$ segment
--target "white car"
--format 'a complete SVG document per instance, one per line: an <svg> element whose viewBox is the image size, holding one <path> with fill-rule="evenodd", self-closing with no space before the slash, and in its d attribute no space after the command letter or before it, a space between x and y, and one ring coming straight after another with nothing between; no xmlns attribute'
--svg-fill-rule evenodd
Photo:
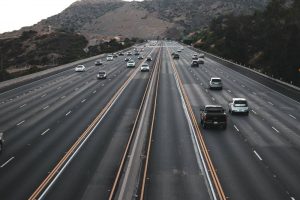
<svg viewBox="0 0 300 200"><path fill-rule="evenodd" d="M203 60L205 56L202 52L199 56L199 58L203 58Z"/></svg>
<svg viewBox="0 0 300 200"><path fill-rule="evenodd" d="M229 111L231 114L236 113L243 113L247 115L249 114L249 109L247 101L245 98L234 98L233 97L232 102L229 103Z"/></svg>
<svg viewBox="0 0 300 200"><path fill-rule="evenodd" d="M106 59L108 61L112 61L113 59L113 54L112 56L111 54L107 56Z"/></svg>
<svg viewBox="0 0 300 200"><path fill-rule="evenodd" d="M106 79L107 77L107 75L105 71L99 71L97 75L97 78L100 79Z"/></svg>
<svg viewBox="0 0 300 200"><path fill-rule="evenodd" d="M148 64L147 63L143 63L141 66L140 70L143 72L146 71L150 71L150 68Z"/></svg>
<svg viewBox="0 0 300 200"><path fill-rule="evenodd" d="M84 65L79 65L75 67L75 71L78 72L82 72L86 71L86 69Z"/></svg>
<svg viewBox="0 0 300 200"><path fill-rule="evenodd" d="M209 85L211 90L212 89L222 89L222 83L221 78L217 77L212 77L210 80Z"/></svg>
<svg viewBox="0 0 300 200"><path fill-rule="evenodd" d="M100 59L98 60L96 60L94 64L96 65L94 66L102 65L103 63Z"/></svg>
<svg viewBox="0 0 300 200"><path fill-rule="evenodd" d="M131 67L135 67L135 63L134 60L129 60L127 63L127 67L130 68Z"/></svg>
<svg viewBox="0 0 300 200"><path fill-rule="evenodd" d="M152 57L151 56L147 56L146 61L152 61Z"/></svg>

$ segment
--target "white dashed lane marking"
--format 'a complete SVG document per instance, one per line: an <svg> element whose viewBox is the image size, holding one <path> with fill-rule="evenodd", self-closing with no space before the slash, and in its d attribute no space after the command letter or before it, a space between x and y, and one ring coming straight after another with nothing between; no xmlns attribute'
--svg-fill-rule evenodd
<svg viewBox="0 0 300 200"><path fill-rule="evenodd" d="M67 116L72 112L70 110L69 112L64 115Z"/></svg>
<svg viewBox="0 0 300 200"><path fill-rule="evenodd" d="M44 131L41 135L43 135L47 133L50 129L48 127L48 129Z"/></svg>
<svg viewBox="0 0 300 200"><path fill-rule="evenodd" d="M25 106L27 105L25 104L23 104L23 105L18 108L21 108Z"/></svg>
<svg viewBox="0 0 300 200"><path fill-rule="evenodd" d="M18 126L24 123L26 121L24 120L20 122L16 125Z"/></svg>
<svg viewBox="0 0 300 200"><path fill-rule="evenodd" d="M271 128L278 133L280 132L274 127Z"/></svg>
<svg viewBox="0 0 300 200"><path fill-rule="evenodd" d="M290 114L289 115L290 117L294 119L296 119L296 117Z"/></svg>
<svg viewBox="0 0 300 200"><path fill-rule="evenodd" d="M260 161L262 161L262 159L260 155L254 150L255 151L253 151Z"/></svg>
<svg viewBox="0 0 300 200"><path fill-rule="evenodd" d="M16 157L11 157L10 159L5 162L5 163L0 166L0 168L3 168L5 166L15 158Z"/></svg>

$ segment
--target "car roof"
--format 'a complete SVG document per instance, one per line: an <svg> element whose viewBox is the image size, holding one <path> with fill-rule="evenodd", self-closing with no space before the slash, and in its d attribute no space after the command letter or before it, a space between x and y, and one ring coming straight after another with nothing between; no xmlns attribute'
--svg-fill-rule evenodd
<svg viewBox="0 0 300 200"><path fill-rule="evenodd" d="M242 100L242 101L246 101L246 99L244 98L233 98L233 101Z"/></svg>
<svg viewBox="0 0 300 200"><path fill-rule="evenodd" d="M99 73L106 73L106 71L99 71Z"/></svg>
<svg viewBox="0 0 300 200"><path fill-rule="evenodd" d="M211 79L220 79L222 78L216 77L211 77Z"/></svg>
<svg viewBox="0 0 300 200"><path fill-rule="evenodd" d="M206 107L218 108L219 107L224 108L220 105L207 105L204 107L208 108Z"/></svg>

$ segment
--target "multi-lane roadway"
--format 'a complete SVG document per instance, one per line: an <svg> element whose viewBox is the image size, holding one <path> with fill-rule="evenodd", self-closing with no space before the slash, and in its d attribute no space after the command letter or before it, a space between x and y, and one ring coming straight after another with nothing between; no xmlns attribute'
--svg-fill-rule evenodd
<svg viewBox="0 0 300 200"><path fill-rule="evenodd" d="M149 62L151 72L141 72L138 66L147 60L138 60L136 55L131 56L137 63L136 68L126 68L125 56L120 56L111 61L104 61L103 66L95 66L94 61L83 63L88 69L84 72L76 72L70 69L4 92L0 94L0 130L4 135L5 141L3 151L0 156L0 199L152 199L249 199L266 200L299 199L300 171L300 104L297 100L292 99L205 56L205 63L199 67L191 67L192 55L197 53L187 47L179 53L180 59L173 60L170 54L181 48L179 43L158 41L155 45L141 45L138 49L144 48L143 56L151 55L153 60ZM251 110L248 116L228 114L228 125L226 130L216 129L203 129L199 124L199 109L208 104L219 104L228 110L228 102L235 97L242 97L247 99ZM209 90L209 77L220 77L223 82L223 90ZM103 80L97 80L96 75L99 70L106 70L108 77Z"/></svg>

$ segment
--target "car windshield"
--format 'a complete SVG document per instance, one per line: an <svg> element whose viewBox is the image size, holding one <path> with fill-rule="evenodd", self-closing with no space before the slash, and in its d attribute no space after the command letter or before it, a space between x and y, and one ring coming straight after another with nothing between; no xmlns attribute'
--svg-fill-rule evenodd
<svg viewBox="0 0 300 200"><path fill-rule="evenodd" d="M100 74L98 75L105 75L107 73L102 71L98 73Z"/></svg>
<svg viewBox="0 0 300 200"><path fill-rule="evenodd" d="M247 102L242 100L238 100L240 101L235 101L234 104L236 107L243 107L247 106Z"/></svg>

